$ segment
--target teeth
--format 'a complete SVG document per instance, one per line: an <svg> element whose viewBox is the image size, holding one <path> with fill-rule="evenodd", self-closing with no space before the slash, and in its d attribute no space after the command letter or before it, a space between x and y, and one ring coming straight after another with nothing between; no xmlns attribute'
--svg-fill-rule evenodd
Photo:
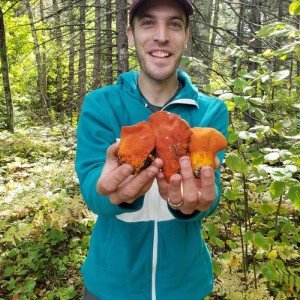
<svg viewBox="0 0 300 300"><path fill-rule="evenodd" d="M158 51L157 52L153 52L152 55L153 56L161 58L168 57L169 55L169 53Z"/></svg>

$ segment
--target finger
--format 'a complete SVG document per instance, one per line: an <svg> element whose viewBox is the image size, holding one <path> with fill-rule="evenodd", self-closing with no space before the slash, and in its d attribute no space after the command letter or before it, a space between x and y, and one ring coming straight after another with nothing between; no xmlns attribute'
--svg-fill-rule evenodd
<svg viewBox="0 0 300 300"><path fill-rule="evenodd" d="M218 157L216 155L215 158L215 167L216 169L220 167L220 161Z"/></svg>
<svg viewBox="0 0 300 300"><path fill-rule="evenodd" d="M163 199L167 200L168 196L169 188L169 184L166 182L165 177L162 171L160 171L156 177L157 182L158 186L158 188L160 195Z"/></svg>
<svg viewBox="0 0 300 300"><path fill-rule="evenodd" d="M97 183L97 190L100 194L105 195L109 194L117 190L120 184L132 174L133 168L131 165L127 164L123 164L111 172L100 177Z"/></svg>
<svg viewBox="0 0 300 300"><path fill-rule="evenodd" d="M158 161L154 161L151 165L140 173L135 176L125 185L120 188L117 192L120 198L122 198L124 202L128 202L128 201L136 199L141 193L145 185L149 184L151 185L153 181L159 172L160 168L160 164Z"/></svg>
<svg viewBox="0 0 300 300"><path fill-rule="evenodd" d="M181 175L177 174L173 174L170 179L168 196L169 202L175 206L180 204L182 201L181 181L182 179Z"/></svg>
<svg viewBox="0 0 300 300"><path fill-rule="evenodd" d="M206 166L202 168L201 173L201 188L200 192L201 192L200 200L201 206L205 208L209 208L216 196L215 179L215 177L213 169L209 166Z"/></svg>
<svg viewBox="0 0 300 300"><path fill-rule="evenodd" d="M137 196L138 197L146 194L146 193L151 187L155 179L154 177L153 180L147 182L142 188Z"/></svg>
<svg viewBox="0 0 300 300"><path fill-rule="evenodd" d="M139 192L139 194L138 196L144 195L151 187L155 178L153 178L153 179L149 181L143 186ZM152 166L153 166L158 169L155 170L156 173L157 171L158 170L158 173L156 176L157 179L159 173L162 171L159 171L162 166L163 163L161 159L158 158L153 161Z"/></svg>
<svg viewBox="0 0 300 300"><path fill-rule="evenodd" d="M119 142L113 144L107 148L107 152L105 164L102 171L102 175L105 175L109 173L113 170L117 168L119 166L119 162L118 153Z"/></svg>
<svg viewBox="0 0 300 300"><path fill-rule="evenodd" d="M185 203L188 204L197 203L198 195L197 188L195 182L194 176L189 157L185 156L182 156L179 161L181 169L182 181L183 195Z"/></svg>
<svg viewBox="0 0 300 300"><path fill-rule="evenodd" d="M117 156L118 152L119 144L119 142L117 142L111 145L107 148L107 157L108 157L112 158Z"/></svg>

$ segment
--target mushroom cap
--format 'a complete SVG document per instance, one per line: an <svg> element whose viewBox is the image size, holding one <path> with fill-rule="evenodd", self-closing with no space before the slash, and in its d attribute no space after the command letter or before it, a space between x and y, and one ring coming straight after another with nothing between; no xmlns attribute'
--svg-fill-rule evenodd
<svg viewBox="0 0 300 300"><path fill-rule="evenodd" d="M123 126L121 129L121 135L119 147L118 152L118 156L121 164L123 163L127 163L133 166L134 170L134 173L137 173L143 169L149 158L152 160L155 158L151 155L155 147L155 140L152 129L147 121L143 121L134 125L128 126Z"/></svg>
<svg viewBox="0 0 300 300"><path fill-rule="evenodd" d="M179 159L181 156L188 155L187 148L188 150L188 142L191 135L192 134L188 123L178 115L168 112L160 111L150 115L149 122L152 128L155 137L156 145L156 152L157 156L163 160L163 164L162 171L164 174L166 182L169 182L170 177L180 171Z"/></svg>
<svg viewBox="0 0 300 300"><path fill-rule="evenodd" d="M217 130L213 128L205 127L201 128L199 127L191 128L192 134L190 138L189 143L188 149L194 174L196 178L200 177L200 172L202 167L208 165L215 169L216 168L215 157L218 151L225 149L227 145L227 141L225 137Z"/></svg>
<svg viewBox="0 0 300 300"><path fill-rule="evenodd" d="M193 127L192 129L191 127L192 134L189 141L189 152L195 152L201 149L212 153L215 155L218 151L225 149L227 146L227 141L223 134L214 128L206 127L200 128L202 127Z"/></svg>

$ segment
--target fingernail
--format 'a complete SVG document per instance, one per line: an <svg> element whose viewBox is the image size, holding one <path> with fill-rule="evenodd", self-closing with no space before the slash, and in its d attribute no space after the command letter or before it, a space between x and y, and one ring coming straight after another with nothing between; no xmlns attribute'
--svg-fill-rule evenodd
<svg viewBox="0 0 300 300"><path fill-rule="evenodd" d="M133 171L133 167L130 165L124 165L123 169L123 173L126 177L126 175L130 175Z"/></svg>
<svg viewBox="0 0 300 300"><path fill-rule="evenodd" d="M204 169L203 174L205 177L210 177L212 175L212 171L209 169Z"/></svg>
<svg viewBox="0 0 300 300"><path fill-rule="evenodd" d="M165 178L164 177L163 171L162 173L161 170L158 174L158 178L161 179Z"/></svg>
<svg viewBox="0 0 300 300"><path fill-rule="evenodd" d="M147 174L148 177L151 178L155 176L155 173L154 172L148 171Z"/></svg>
<svg viewBox="0 0 300 300"><path fill-rule="evenodd" d="M180 161L184 164L189 164L189 157L187 156L182 156L181 158L180 156Z"/></svg>

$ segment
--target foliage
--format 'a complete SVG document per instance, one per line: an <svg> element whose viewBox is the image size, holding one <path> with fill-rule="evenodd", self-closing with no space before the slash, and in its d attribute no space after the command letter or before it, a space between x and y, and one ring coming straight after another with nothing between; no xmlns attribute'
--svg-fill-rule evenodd
<svg viewBox="0 0 300 300"><path fill-rule="evenodd" d="M1 202L0 223L0 246L1 250L0 263L0 299L5 299L9 296L15 299L73 299L81 294L82 285L79 270L86 254L93 218L88 212L79 195L78 186L73 167L74 145L74 130L66 127L55 127L52 131L40 128L36 128L28 130L20 129L13 135L3 131L0 136L0 190Z"/></svg>
<svg viewBox="0 0 300 300"><path fill-rule="evenodd" d="M256 55L237 47L228 47L229 59L234 56L242 62L249 59L257 63L257 69L250 71L240 68L236 78L229 78L230 90L224 90L219 96L226 102L231 114L231 121L229 137L230 148L226 157L223 173L224 190L223 195L224 199L218 212L212 220L204 225L204 233L214 253L214 264L217 281L215 294L226 299L298 299L300 292L300 266L299 262L300 224L299 214L300 208L300 138L299 133L300 127L299 116L299 87L296 78L286 69L274 70L273 66L277 58L284 61L294 58L299 59L299 42L293 38L299 35L299 30L281 23L276 23L262 27L258 34L265 39L276 36L286 38L286 43L279 48L267 49L264 53Z"/></svg>
<svg viewBox="0 0 300 300"><path fill-rule="evenodd" d="M300 208L300 136L299 103L300 80L298 73L300 56L299 29L283 20L263 26L257 33L261 51L256 53L247 45L229 44L224 51L220 51L213 56L218 59L209 84L204 86L199 80L199 70L205 74L210 71L202 61L194 57L183 57L182 66L189 71L198 87L226 102L231 116L228 153L223 166L223 196L219 210L203 226L203 233L213 253L213 264L216 277L214 293L207 299L296 299L300 293L300 228L299 212ZM94 216L89 213L81 198L73 166L75 143L74 127L57 125L51 128L34 127L40 118L41 105L36 88L37 74L29 20L22 10L21 2L16 2L15 10L5 10L13 5L11 1L4 2L11 79L17 128L14 135L4 131L0 133L0 299L80 299L82 285L79 270L86 253ZM51 42L51 32L48 28L54 27L53 17L35 22L41 47L47 53L49 109L53 116L67 106L67 48L60 49ZM57 61L63 72L63 99L57 99ZM290 3L289 11L293 18L298 18L300 5L298 0ZM226 12L223 22L228 32L232 32L234 24ZM5 116L4 95L0 88L0 116ZM92 70L92 45L88 52L88 71ZM63 43L68 44L67 25L63 30ZM88 40L93 40L91 22L87 31ZM137 66L135 58L131 57L130 65ZM220 34L218 42L225 43ZM222 11L228 11L223 2ZM62 10L62 17L68 19ZM0 118L0 128L3 122Z"/></svg>

